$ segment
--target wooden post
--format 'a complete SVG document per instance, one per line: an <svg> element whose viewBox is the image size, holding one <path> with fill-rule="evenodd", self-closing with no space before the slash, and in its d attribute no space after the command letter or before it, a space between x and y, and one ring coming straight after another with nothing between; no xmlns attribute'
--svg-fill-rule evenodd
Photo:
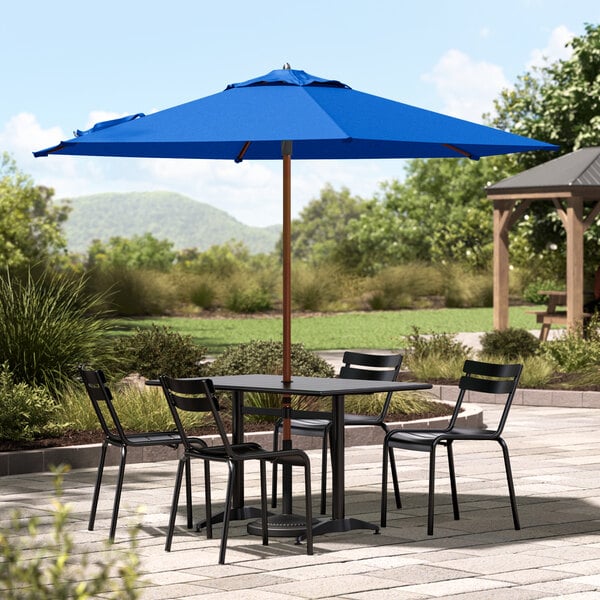
<svg viewBox="0 0 600 600"><path fill-rule="evenodd" d="M583 317L583 243L584 226L583 211L584 203L583 198L570 198L567 201L566 216L567 258L567 326L569 330L574 331L581 325Z"/></svg>
<svg viewBox="0 0 600 600"><path fill-rule="evenodd" d="M493 205L494 209L493 222L493 327L497 330L503 330L508 328L509 314L508 310L509 288L509 242L507 222L515 203L514 201L494 200Z"/></svg>

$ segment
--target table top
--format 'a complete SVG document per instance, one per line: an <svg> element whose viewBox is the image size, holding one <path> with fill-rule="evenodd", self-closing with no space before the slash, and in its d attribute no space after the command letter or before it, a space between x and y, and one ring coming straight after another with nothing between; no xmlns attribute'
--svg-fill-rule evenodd
<svg viewBox="0 0 600 600"><path fill-rule="evenodd" d="M432 388L432 384L419 382L403 382L375 381L354 379L293 376L291 383L284 383L280 375L251 374L247 375L217 376L211 378L216 389L227 391L246 391L300 395L324 396L366 394L381 392L423 390Z"/></svg>
<svg viewBox="0 0 600 600"><path fill-rule="evenodd" d="M563 290L540 290L539 289L538 294L543 295L553 296L559 298L566 298L567 294L567 292Z"/></svg>

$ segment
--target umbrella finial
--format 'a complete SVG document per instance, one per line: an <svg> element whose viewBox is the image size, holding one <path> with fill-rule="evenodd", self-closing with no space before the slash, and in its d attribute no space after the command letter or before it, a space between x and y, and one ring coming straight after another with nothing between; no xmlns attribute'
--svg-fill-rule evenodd
<svg viewBox="0 0 600 600"><path fill-rule="evenodd" d="M289 63L287 62L283 65L282 69L287 70L291 70L291 67Z"/></svg>

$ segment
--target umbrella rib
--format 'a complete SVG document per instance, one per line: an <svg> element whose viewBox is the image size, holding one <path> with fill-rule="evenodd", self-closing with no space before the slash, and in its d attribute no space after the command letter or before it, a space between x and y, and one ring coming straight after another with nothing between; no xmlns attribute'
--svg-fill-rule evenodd
<svg viewBox="0 0 600 600"><path fill-rule="evenodd" d="M245 142L242 148L239 153L235 159L235 163L240 163L242 162L247 151L251 143L252 142L248 141L246 142Z"/></svg>
<svg viewBox="0 0 600 600"><path fill-rule="evenodd" d="M453 145L444 143L443 146L449 149L470 159L476 159L476 157L471 153Z"/></svg>

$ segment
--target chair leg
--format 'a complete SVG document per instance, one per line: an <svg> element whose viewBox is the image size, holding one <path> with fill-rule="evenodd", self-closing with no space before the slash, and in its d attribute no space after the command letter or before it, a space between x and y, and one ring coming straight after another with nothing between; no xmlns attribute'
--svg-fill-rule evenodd
<svg viewBox="0 0 600 600"><path fill-rule="evenodd" d="M391 469L395 500L397 509L401 509L402 507L399 485L396 465L395 456L392 448L390 445L389 450L389 458ZM380 425L386 436L389 430L385 423L381 423Z"/></svg>
<svg viewBox="0 0 600 600"><path fill-rule="evenodd" d="M185 469L186 491L186 498L187 520L187 528L192 530L193 526L193 519L192 496L191 467L191 462L189 456L185 462Z"/></svg>
<svg viewBox="0 0 600 600"><path fill-rule="evenodd" d="M123 484L127 454L127 446L121 446L121 455L118 474L117 484L115 494L109 537L110 541L114 541L118 516L121 495Z"/></svg>
<svg viewBox="0 0 600 600"><path fill-rule="evenodd" d="M386 439L383 448L382 473L381 507L380 527L386 527L387 523L387 495L388 473L388 463L389 457L393 451L390 445L388 446Z"/></svg>
<svg viewBox="0 0 600 600"><path fill-rule="evenodd" d="M182 481L183 473L187 459L183 456L179 461L174 488L169 522L165 547L165 551L169 552L171 548L175 522L178 508L180 490Z"/></svg>
<svg viewBox="0 0 600 600"><path fill-rule="evenodd" d="M269 540L268 535L267 508L267 494L266 471L266 461L262 460L260 462L260 475L261 497L261 517L262 539L263 545L268 545Z"/></svg>
<svg viewBox="0 0 600 600"><path fill-rule="evenodd" d="M502 448L503 452L506 473L509 492L513 521L515 530L520 530L521 528L518 514L516 498L513 481L508 448L505 442L501 437L498 441Z"/></svg>
<svg viewBox="0 0 600 600"><path fill-rule="evenodd" d="M90 513L88 526L88 530L92 531L94 528L95 519L103 474L104 465L108 446L108 442L104 441L102 445L97 475Z"/></svg>
<svg viewBox="0 0 600 600"><path fill-rule="evenodd" d="M453 509L454 519L459 521L460 517L458 502L456 481L455 474L453 451L452 442L448 440L447 448L449 471L451 489L451 493Z"/></svg>
<svg viewBox="0 0 600 600"><path fill-rule="evenodd" d="M434 444L431 449L430 454L429 477L428 507L427 535L433 535L434 513L434 504L435 482L435 463L436 445Z"/></svg>
<svg viewBox="0 0 600 600"><path fill-rule="evenodd" d="M204 480L205 491L206 531L207 539L212 539L213 535L212 522L212 506L211 489L210 466L210 461L206 460L204 462Z"/></svg>
<svg viewBox="0 0 600 600"><path fill-rule="evenodd" d="M277 508L277 492L278 466L277 462L273 462L272 469L272 483L271 508ZM277 422L274 428L273 439L273 450L276 451L278 450L279 430L279 422Z"/></svg>
<svg viewBox="0 0 600 600"><path fill-rule="evenodd" d="M389 449L389 457L392 477L396 507L397 509L401 509L402 507L400 491L397 472L395 459L394 452L391 446Z"/></svg>
<svg viewBox="0 0 600 600"><path fill-rule="evenodd" d="M223 514L223 529L222 533L219 557L219 564L224 564L225 562L226 547L227 543L231 512L233 484L233 466L232 462L228 462L228 467L229 471L226 492L225 504Z"/></svg>

